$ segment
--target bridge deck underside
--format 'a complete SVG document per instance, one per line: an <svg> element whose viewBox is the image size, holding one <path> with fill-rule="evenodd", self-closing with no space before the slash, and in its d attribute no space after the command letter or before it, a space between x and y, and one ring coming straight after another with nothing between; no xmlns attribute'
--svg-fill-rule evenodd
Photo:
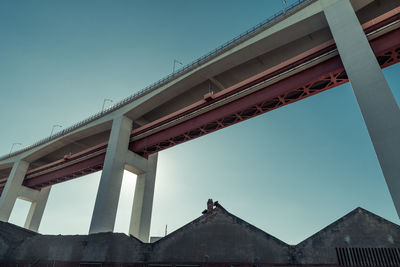
<svg viewBox="0 0 400 267"><path fill-rule="evenodd" d="M232 102L211 112L207 113L158 133L131 143L130 148L133 151L145 157L151 154L176 145L240 122L308 97L348 82L348 79L339 57L337 56L308 70L291 77L280 82L237 101ZM383 68L399 62L400 54L400 46L396 46L376 56L382 68ZM198 125L195 129L192 125ZM320 75L317 79L314 77Z"/></svg>
<svg viewBox="0 0 400 267"><path fill-rule="evenodd" d="M256 91L252 93L185 121L131 142L129 149L145 157L151 154L207 134L273 110L348 82L347 76L339 56L335 56L314 66ZM28 171L23 185L36 189L73 179L102 169L106 151L107 142L39 168ZM400 29L396 29L371 41L371 46L381 67L385 68L400 61ZM218 97L210 96L209 101L204 101L191 108L176 112L175 116L168 116L164 119L159 120L158 124L140 127L132 132L132 139L162 124L185 115L195 109L200 108L218 101ZM221 97L225 97L270 79L272 75L276 75L277 71L270 73L268 70L241 83ZM336 49L335 44L327 44L326 46L302 59L295 62L279 70L281 72L300 64L311 57L315 57ZM366 29L366 33L375 29L379 26L375 24ZM388 22L399 19L400 14L396 13ZM1 179L0 190L3 190L6 179Z"/></svg>

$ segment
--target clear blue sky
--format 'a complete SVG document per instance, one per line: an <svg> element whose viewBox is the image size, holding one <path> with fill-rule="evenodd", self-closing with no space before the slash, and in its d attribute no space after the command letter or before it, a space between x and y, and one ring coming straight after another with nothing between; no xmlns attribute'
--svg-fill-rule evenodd
<svg viewBox="0 0 400 267"><path fill-rule="evenodd" d="M281 0L237 1L230 0L112 1L77 0L63 1L38 1L2 0L0 6L0 154L8 154L12 143L19 142L28 145L50 134L52 125L59 124L67 127L99 111L105 98L112 98L116 102L170 73L174 59L188 63L258 23L281 9ZM376 157L350 85L346 84L320 94L162 152L159 156L151 235L163 235L166 224L173 231L199 216L209 197L218 200L227 210L284 241L293 244L301 241L358 206L365 208L395 223L399 222ZM41 233L58 234L87 234L100 175L96 173L71 181L53 186L40 229ZM136 176L125 173L115 231L127 233ZM384 71L395 97L400 100L399 64ZM18 199L10 221L22 226L28 210L28 203Z"/></svg>

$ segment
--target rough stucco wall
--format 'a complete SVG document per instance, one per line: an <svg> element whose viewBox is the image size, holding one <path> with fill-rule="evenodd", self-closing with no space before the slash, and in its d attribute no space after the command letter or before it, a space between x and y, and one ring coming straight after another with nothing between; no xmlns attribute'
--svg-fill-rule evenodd
<svg viewBox="0 0 400 267"><path fill-rule="evenodd" d="M305 264L316 264L320 263L329 264L337 264L336 247L400 247L400 226L396 225L361 208L357 208L345 216L299 244L295 248L295 258L298 263Z"/></svg>
<svg viewBox="0 0 400 267"><path fill-rule="evenodd" d="M134 238L118 233L104 233L89 235L62 236L46 235L41 235L7 223L0 223L0 261L20 261L35 262L39 260L44 261L91 262L123 262L127 263L150 262L173 262L177 263L198 262L220 262L290 264L337 264L335 247L400 247L400 226L396 225L361 208L356 209L296 246L290 246L260 230L228 212L220 206L209 213L197 219L158 241L152 244L145 244Z"/></svg>
<svg viewBox="0 0 400 267"><path fill-rule="evenodd" d="M0 259L4 258L27 238L30 237L37 235L36 233L17 226L8 223L0 222Z"/></svg>
<svg viewBox="0 0 400 267"><path fill-rule="evenodd" d="M129 237L124 234L112 233L101 233L99 234L89 235L63 236L39 235L26 239L24 243L19 246L14 252L9 255L8 259L13 260L45 260L68 261L91 261L114 262L138 262L143 261L143 248L145 245L135 238Z"/></svg>
<svg viewBox="0 0 400 267"><path fill-rule="evenodd" d="M289 246L281 241L252 226L236 217L217 207L210 213L203 216L166 237L153 244L153 249L149 260L156 262L165 262L169 261L178 262L252 262L277 263L287 263L289 260Z"/></svg>

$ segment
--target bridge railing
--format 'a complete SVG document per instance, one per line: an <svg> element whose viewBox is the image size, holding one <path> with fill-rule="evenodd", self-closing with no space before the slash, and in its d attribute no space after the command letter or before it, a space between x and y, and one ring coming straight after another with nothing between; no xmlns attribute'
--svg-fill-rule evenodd
<svg viewBox="0 0 400 267"><path fill-rule="evenodd" d="M294 9L308 2L316 1L314 0L297 0L283 10L276 13L270 17L225 43L190 63L180 68L175 72L170 74L163 78L131 95L110 107L87 118L71 126L21 149L6 155L0 157L0 160L2 160L29 150L33 148L48 142L73 131L105 115L114 111L127 104L132 102L137 99L159 87L190 71L191 70L228 50L234 46L246 40L260 31L274 24L280 18L292 13Z"/></svg>

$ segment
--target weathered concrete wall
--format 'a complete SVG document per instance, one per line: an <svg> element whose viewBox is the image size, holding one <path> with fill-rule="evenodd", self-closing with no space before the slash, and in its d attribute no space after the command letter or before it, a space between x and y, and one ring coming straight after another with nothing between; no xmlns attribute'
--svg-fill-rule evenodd
<svg viewBox="0 0 400 267"><path fill-rule="evenodd" d="M384 219L361 208L357 208L345 216L333 223L299 244L295 248L295 258L298 263L305 264L316 264L320 263L331 264L338 264L335 248L340 247L367 247L371 248L376 247L400 247L400 226L392 223Z"/></svg>
<svg viewBox="0 0 400 267"><path fill-rule="evenodd" d="M31 263L41 261L76 262L146 263L150 262L197 263L207 262L212 263L231 262L252 264L256 263L275 264L337 264L336 247L400 248L400 226L390 222L361 208L356 209L299 244L295 246L290 246L283 242L253 226L226 211L222 206L217 207L176 231L152 244L146 244L133 237L118 233L103 233L88 235L65 236L41 235L7 223L0 223L0 262L26 262Z"/></svg>
<svg viewBox="0 0 400 267"><path fill-rule="evenodd" d="M153 244L153 249L150 255L150 261L159 262L182 262L186 261L197 262L250 262L287 263L289 260L289 245L264 232L240 219L230 214L221 207L217 207L212 211L199 218Z"/></svg>
<svg viewBox="0 0 400 267"><path fill-rule="evenodd" d="M1 222L0 220L0 260L5 258L18 246L26 239L37 235L37 233L22 228L9 223Z"/></svg>
<svg viewBox="0 0 400 267"><path fill-rule="evenodd" d="M7 260L44 260L67 261L90 261L113 262L139 262L143 261L143 249L146 245L135 238L126 236L125 234L115 233L99 233L101 234L68 236L38 235L29 237L19 246L6 257Z"/></svg>

